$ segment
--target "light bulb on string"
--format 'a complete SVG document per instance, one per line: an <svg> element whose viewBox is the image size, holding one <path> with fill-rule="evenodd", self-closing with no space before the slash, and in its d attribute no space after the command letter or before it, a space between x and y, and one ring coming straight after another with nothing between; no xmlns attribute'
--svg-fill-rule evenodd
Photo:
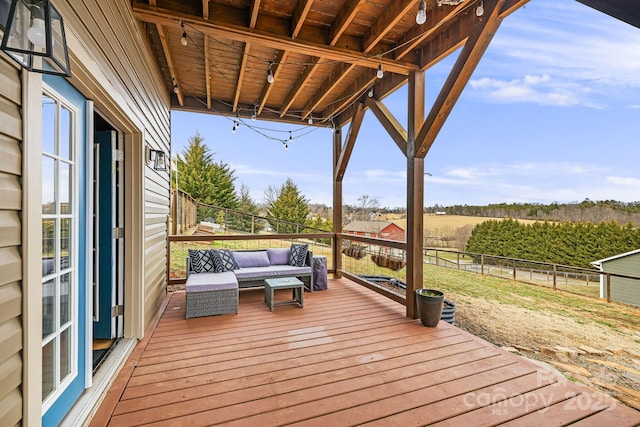
<svg viewBox="0 0 640 427"><path fill-rule="evenodd" d="M292 133L293 132L289 131L289 141L292 141Z"/></svg>
<svg viewBox="0 0 640 427"><path fill-rule="evenodd" d="M283 140L283 142L282 140L285 151L288 151L288 144L287 142Z"/></svg>
<svg viewBox="0 0 640 427"><path fill-rule="evenodd" d="M425 23L427 15L426 10L426 2L425 0L421 0L418 7L418 11L416 17L416 24L421 25Z"/></svg>
<svg viewBox="0 0 640 427"><path fill-rule="evenodd" d="M183 30L181 39L181 43L183 46L187 46L188 42L187 35L186 31L184 27L184 22L181 21L180 25L181 25L182 30Z"/></svg>
<svg viewBox="0 0 640 427"><path fill-rule="evenodd" d="M313 124L313 119L311 113L308 119L308 124L311 125Z"/></svg>
<svg viewBox="0 0 640 427"><path fill-rule="evenodd" d="M274 76L271 68L273 64L273 62L269 62L269 66L268 70L267 79L268 83L270 84L274 82Z"/></svg>
<svg viewBox="0 0 640 427"><path fill-rule="evenodd" d="M381 55L380 58L379 64L378 66L376 75L378 79L382 79L384 76L384 72L382 66L381 59Z"/></svg>
<svg viewBox="0 0 640 427"><path fill-rule="evenodd" d="M374 91L372 87L371 87L368 92L368 96L369 98L373 98L374 94Z"/></svg>
<svg viewBox="0 0 640 427"><path fill-rule="evenodd" d="M483 16L484 12L483 1L481 0L478 3L476 10L476 16L480 17Z"/></svg>
<svg viewBox="0 0 640 427"><path fill-rule="evenodd" d="M256 121L257 119L257 106L254 105L254 110L252 115L251 118L252 121Z"/></svg>
<svg viewBox="0 0 640 427"><path fill-rule="evenodd" d="M179 92L179 88L177 84L174 84L173 91L176 94L180 93Z"/></svg>

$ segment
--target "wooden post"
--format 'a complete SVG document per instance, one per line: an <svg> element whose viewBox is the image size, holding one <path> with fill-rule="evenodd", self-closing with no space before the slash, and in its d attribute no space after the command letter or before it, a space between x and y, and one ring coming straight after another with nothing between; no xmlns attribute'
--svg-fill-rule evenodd
<svg viewBox="0 0 640 427"><path fill-rule="evenodd" d="M514 258L513 263L513 281L516 281L517 279L517 272L516 261Z"/></svg>
<svg viewBox="0 0 640 427"><path fill-rule="evenodd" d="M555 263L553 266L553 289L554 291L557 290L557 266Z"/></svg>
<svg viewBox="0 0 640 427"><path fill-rule="evenodd" d="M481 254L481 275L484 275L484 254Z"/></svg>
<svg viewBox="0 0 640 427"><path fill-rule="evenodd" d="M606 290L607 302L610 303L611 303L611 277L609 273L606 273Z"/></svg>
<svg viewBox="0 0 640 427"><path fill-rule="evenodd" d="M407 136L407 233L406 250L407 254L406 277L406 316L410 318L417 318L417 312L415 302L415 290L423 287L423 244L424 240L423 221L424 191L424 156L420 156L417 149L416 137L424 122L425 106L425 76L423 71L413 71L409 74L408 83L408 113Z"/></svg>
<svg viewBox="0 0 640 427"><path fill-rule="evenodd" d="M335 128L333 135L333 167L334 171L333 192L333 229L334 233L342 233L342 187L342 177L337 177L336 171L342 150L342 139L341 128ZM333 261L334 277L339 278L340 276L339 270L342 270L342 257L341 253L342 239L335 237L332 241L333 245L332 249L333 257Z"/></svg>

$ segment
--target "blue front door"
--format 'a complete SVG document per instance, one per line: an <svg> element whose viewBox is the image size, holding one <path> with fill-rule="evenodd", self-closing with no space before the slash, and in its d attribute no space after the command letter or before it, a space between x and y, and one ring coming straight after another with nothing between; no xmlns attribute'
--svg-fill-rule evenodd
<svg viewBox="0 0 640 427"><path fill-rule="evenodd" d="M86 293L91 283L87 283L86 265L94 261L87 258L87 205L85 197L87 190L86 173L87 161L86 124L86 99L63 78L46 75L43 79L42 114L42 229L42 324L42 376L43 426L57 426L85 389L86 359L87 308Z"/></svg>

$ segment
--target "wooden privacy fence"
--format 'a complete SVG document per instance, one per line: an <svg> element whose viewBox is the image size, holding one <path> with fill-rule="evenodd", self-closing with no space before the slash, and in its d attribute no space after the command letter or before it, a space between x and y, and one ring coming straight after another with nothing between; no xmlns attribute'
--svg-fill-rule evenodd
<svg viewBox="0 0 640 427"><path fill-rule="evenodd" d="M196 226L197 205L195 199L183 191L174 189L171 198L171 208L170 229L172 235L181 235L186 231Z"/></svg>

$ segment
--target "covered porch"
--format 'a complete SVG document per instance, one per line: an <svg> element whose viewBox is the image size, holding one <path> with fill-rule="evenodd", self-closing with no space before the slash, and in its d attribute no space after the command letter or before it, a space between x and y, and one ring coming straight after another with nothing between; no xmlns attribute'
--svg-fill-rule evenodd
<svg viewBox="0 0 640 427"><path fill-rule="evenodd" d="M161 309L115 381L92 421L92 426L159 425L291 425L444 425L535 425L632 426L640 423L640 414L599 392L577 384L444 322L433 328L422 327L418 320L407 318L404 306L344 278L330 280L328 291L306 293L304 310L294 306L277 307L272 314L264 303L262 289L241 290L239 314L184 319L185 293L177 292L168 295Z"/></svg>

